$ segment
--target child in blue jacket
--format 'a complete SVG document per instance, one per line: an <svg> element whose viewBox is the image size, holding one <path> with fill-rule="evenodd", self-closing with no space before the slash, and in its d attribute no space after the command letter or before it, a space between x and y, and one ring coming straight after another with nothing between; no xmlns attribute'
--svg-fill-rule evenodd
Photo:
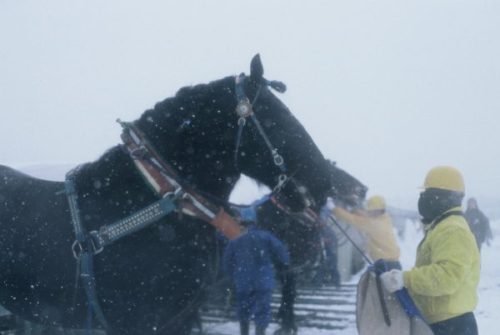
<svg viewBox="0 0 500 335"><path fill-rule="evenodd" d="M238 306L238 317L240 321L241 335L248 335L250 319L253 315L256 326L256 335L264 335L271 318L271 304L272 292L276 284L273 263L286 268L290 263L290 256L284 244L269 231L250 226L247 232L238 238L229 242L224 254L224 267L226 274L230 276L234 284Z"/></svg>

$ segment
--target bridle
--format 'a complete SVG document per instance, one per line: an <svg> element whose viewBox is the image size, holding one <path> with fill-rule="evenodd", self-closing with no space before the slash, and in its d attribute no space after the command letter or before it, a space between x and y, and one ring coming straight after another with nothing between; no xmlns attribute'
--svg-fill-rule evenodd
<svg viewBox="0 0 500 335"><path fill-rule="evenodd" d="M234 153L234 165L239 172L238 160L239 150L244 129L248 119L252 122L260 136L263 140L272 157L273 163L280 171L276 185L272 189L272 193L276 198L287 183L291 183L296 187L297 192L301 195L305 209L309 207L315 202L311 196L307 194L307 189L298 182L288 170L283 158L278 151L277 147L273 145L254 112L254 107L257 103L264 88L270 87L280 93L286 92L286 87L284 83L277 81L269 81L263 78L259 84L254 98L251 103L244 90L244 86L246 78L245 74L243 73L235 77L235 93L237 101L237 105L235 111L238 117L238 128Z"/></svg>

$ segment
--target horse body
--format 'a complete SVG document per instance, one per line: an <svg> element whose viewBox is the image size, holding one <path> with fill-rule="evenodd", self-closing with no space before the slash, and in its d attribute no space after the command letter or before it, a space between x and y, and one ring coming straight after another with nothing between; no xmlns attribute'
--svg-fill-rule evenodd
<svg viewBox="0 0 500 335"><path fill-rule="evenodd" d="M38 180L2 167L0 171L2 198L0 216L2 281L5 286L0 292L1 303L14 313L26 319L45 324L60 324L68 328L83 328L86 316L86 300L83 290L75 289L76 273L76 262L71 252L74 234L63 183ZM95 258L95 273L99 298L108 318L116 329L126 329L132 334L142 333L138 328L151 330L161 327L193 300L208 276L207 269L212 269L213 231L206 223L187 217L179 220L175 213L164 219L169 225L156 224L109 247ZM131 161L120 149L116 148L106 154L105 163L96 170L92 164L82 167L78 175L77 187L81 190L79 202L85 227L89 230L98 229L101 225L113 222L134 212L156 200L154 193L147 188ZM172 324L172 329L190 327L184 316L177 324ZM111 175L118 167L122 174Z"/></svg>
<svg viewBox="0 0 500 335"><path fill-rule="evenodd" d="M49 182L29 177L4 166L0 166L1 193L0 198L0 261L2 285L0 292L0 301L14 313L21 315L33 315L35 320L39 321L54 312L51 306L56 306L59 301L71 301L70 287L74 281L75 262L67 254L72 242L72 225L57 225L62 219L69 223L69 214L67 210L67 201L64 194L57 194L63 189L63 184L59 182ZM34 253L35 248L40 250Z"/></svg>
<svg viewBox="0 0 500 335"><path fill-rule="evenodd" d="M213 227L201 220L174 212L156 223L109 246L94 258L97 295L111 329L120 334L188 334L205 289L215 275L217 239ZM0 281L5 285L0 292L0 304L26 319L47 324L60 324L69 328L81 328L85 326L86 300L82 289L77 287L76 263L70 248L75 238L63 183L44 181L26 176L6 167L0 167ZM223 205L242 172L273 189L282 173L255 127L247 126L241 138L236 162L234 156L237 134L237 122L234 77L228 77L208 84L180 89L175 97L164 100L134 122L147 136L148 140L165 160L174 167L185 183ZM323 204L331 183L326 162L310 137L300 124L263 83L261 60L257 57L252 61L251 73L245 85L245 92L251 100L258 96L254 108L270 140L283 157L295 180L279 190L283 200L294 210L302 210L306 191L317 208ZM79 209L85 230L90 231L124 218L158 199L121 146L115 146L94 162L82 165L74 173Z"/></svg>

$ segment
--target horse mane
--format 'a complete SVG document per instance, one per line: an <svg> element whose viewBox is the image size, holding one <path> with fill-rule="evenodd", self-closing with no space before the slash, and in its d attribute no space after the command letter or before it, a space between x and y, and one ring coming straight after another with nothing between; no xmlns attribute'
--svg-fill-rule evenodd
<svg viewBox="0 0 500 335"><path fill-rule="evenodd" d="M233 111L237 101L234 96L234 77L227 77L210 83L183 87L172 97L167 98L155 104L153 108L147 110L134 122L146 135L148 140L153 143L160 156L175 168L185 181L201 191L212 191L216 197L220 197L226 200L239 176L233 165L227 164L218 169L224 169L226 175L232 175L228 183L221 183L215 184L211 179L213 169L207 167L207 160L226 162L232 160L232 148L222 146L224 141L216 142L214 138L221 135L220 127L223 126L226 132L236 131L236 122L229 113ZM145 192L140 188L148 188L137 171L132 161L119 144L107 149L96 161L80 165L76 174L76 184L81 193L104 197L114 197L112 193L130 191L131 186L136 191ZM205 157L199 157L200 153L195 149L204 145ZM154 200L154 194L149 191L145 191L152 196L149 201ZM198 171L203 171L205 166L205 171L202 179ZM220 116L221 112L228 114ZM199 138L207 140L200 142ZM226 125L220 125L225 121Z"/></svg>
<svg viewBox="0 0 500 335"><path fill-rule="evenodd" d="M227 77L222 79L210 82L206 84L198 84L194 86L187 86L180 88L173 97L169 97L155 104L153 108L145 111L137 122L142 123L150 123L155 121L159 121L162 117L167 119L178 120L188 116L194 116L201 111L210 110L211 105L220 108L224 108L218 104L229 96L234 97L234 77ZM236 102L233 98L231 103L235 104ZM207 101L208 97L212 100Z"/></svg>

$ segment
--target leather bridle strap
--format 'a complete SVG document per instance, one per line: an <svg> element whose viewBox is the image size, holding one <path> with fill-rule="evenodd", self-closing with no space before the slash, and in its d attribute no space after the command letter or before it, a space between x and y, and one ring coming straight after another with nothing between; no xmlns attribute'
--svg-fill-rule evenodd
<svg viewBox="0 0 500 335"><path fill-rule="evenodd" d="M272 144L255 114L253 108L260 96L263 85L274 87L271 83L264 79L263 81L258 87L255 97L251 103L244 91L245 76L243 73L235 77L235 93L237 101L236 112L238 116L238 132L236 140L236 144L234 158L235 165L237 166L239 149L243 130L247 122L247 117L251 120L260 135L264 141L272 156L274 164L282 171L278 178L278 182L273 191L278 192L289 179L285 163L283 157L278 153L278 149L272 145ZM285 91L283 87L281 91Z"/></svg>
<svg viewBox="0 0 500 335"><path fill-rule="evenodd" d="M131 123L127 123L119 121L123 128L122 139L124 143L124 147L129 154L138 170L157 195L163 198L167 195L175 194L175 200L176 210L183 213L200 219L212 225L230 240L237 238L241 233L241 228L238 222L233 218L222 208L215 205L202 196L188 185L185 185L177 173L169 164L164 161L154 148L147 140L145 136L135 124Z"/></svg>

